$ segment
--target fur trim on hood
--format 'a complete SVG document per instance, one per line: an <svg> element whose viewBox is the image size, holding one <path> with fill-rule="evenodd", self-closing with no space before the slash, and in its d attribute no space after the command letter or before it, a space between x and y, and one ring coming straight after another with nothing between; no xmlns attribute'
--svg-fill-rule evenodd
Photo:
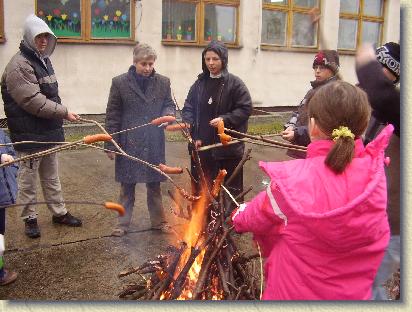
<svg viewBox="0 0 412 312"><path fill-rule="evenodd" d="M44 33L50 34L49 38L48 45L42 57L50 57L54 51L57 42L57 38L47 24L40 18L33 14L30 14L26 19L24 24L23 33L23 39L26 44L32 49L37 52L36 46L34 40L37 35Z"/></svg>

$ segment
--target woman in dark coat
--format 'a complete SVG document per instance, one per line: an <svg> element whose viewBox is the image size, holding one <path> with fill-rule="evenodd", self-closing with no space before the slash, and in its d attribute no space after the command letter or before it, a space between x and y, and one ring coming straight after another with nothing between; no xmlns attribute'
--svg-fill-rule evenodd
<svg viewBox="0 0 412 312"><path fill-rule="evenodd" d="M133 63L128 72L113 78L106 111L106 128L109 133L113 133L126 129L145 124L158 117L168 115L175 115L175 105L171 97L170 79L157 73L153 67L157 56L155 51L148 44L137 44L133 52ZM123 217L119 217L119 223L112 234L119 237L126 233L131 221L135 197L135 183L146 183L147 193L147 202L152 228L167 231L161 196L160 183L166 179L149 167L113 153L107 153L110 159L115 159L115 180L121 184L120 195L120 203L125 207L126 213ZM126 153L130 155L155 165L165 162L165 137L163 128L152 125L121 133L113 136L114 139ZM115 147L109 142L105 147L114 151Z"/></svg>
<svg viewBox="0 0 412 312"><path fill-rule="evenodd" d="M247 132L248 120L252 110L252 102L248 89L240 78L228 72L227 68L228 60L228 51L224 44L220 42L212 41L204 50L202 54L202 72L190 89L182 113L183 121L191 125L191 134L198 148L204 146L220 142L216 128L221 119L226 127L243 133ZM244 143L237 143L226 146L200 152L201 164L209 183L215 178L219 169L226 169L227 173L226 180L230 177L243 155L244 149ZM243 172L242 169L231 184L227 186L235 196L243 191ZM192 159L192 174L197 178L197 172Z"/></svg>

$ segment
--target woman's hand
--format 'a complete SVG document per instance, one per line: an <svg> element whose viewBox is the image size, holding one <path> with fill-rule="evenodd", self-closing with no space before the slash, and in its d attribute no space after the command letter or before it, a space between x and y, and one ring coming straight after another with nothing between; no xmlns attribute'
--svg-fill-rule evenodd
<svg viewBox="0 0 412 312"><path fill-rule="evenodd" d="M195 142L195 146L196 148L200 148L202 145L202 141L200 140L196 140Z"/></svg>
<svg viewBox="0 0 412 312"><path fill-rule="evenodd" d="M0 160L1 164L10 162L14 160L13 156L12 156L8 154L1 154L1 162Z"/></svg>
<svg viewBox="0 0 412 312"><path fill-rule="evenodd" d="M223 121L223 118L219 117L213 119L208 123L212 126L217 128L220 121Z"/></svg>

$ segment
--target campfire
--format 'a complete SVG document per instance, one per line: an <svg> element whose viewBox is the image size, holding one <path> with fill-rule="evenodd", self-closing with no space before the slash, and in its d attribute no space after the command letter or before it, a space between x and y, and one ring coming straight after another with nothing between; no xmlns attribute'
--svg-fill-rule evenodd
<svg viewBox="0 0 412 312"><path fill-rule="evenodd" d="M258 265L259 253L247 256L240 252L232 236L232 228L227 214L232 204L237 201L222 184L225 178L226 170L220 170L210 189L204 176L197 150L191 155L195 160L199 181L195 180L188 170L191 182L200 185L200 196L185 196L179 192L168 192L173 204L172 210L176 216L186 219L187 223L183 233L173 246L169 246L164 252L153 259L148 260L136 268L130 268L120 273L119 278L133 274L137 276L136 281L125 286L119 294L120 298L135 300L255 300L261 297L262 267ZM250 156L251 150L248 150L230 178L234 177ZM185 200L191 201L187 209L183 209ZM242 198L251 188L237 196ZM232 201L227 200L228 196Z"/></svg>

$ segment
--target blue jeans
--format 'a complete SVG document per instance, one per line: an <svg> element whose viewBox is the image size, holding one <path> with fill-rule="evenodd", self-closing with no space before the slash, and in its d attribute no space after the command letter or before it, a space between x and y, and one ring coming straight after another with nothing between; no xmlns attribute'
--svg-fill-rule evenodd
<svg viewBox="0 0 412 312"><path fill-rule="evenodd" d="M150 217L152 227L156 228L163 222L165 221L165 217L162 202L162 197L161 193L160 182L154 182L150 183L146 183L147 197L147 205ZM126 230L130 225L132 217L135 200L135 189L136 183L121 183L120 190L120 194L119 201L121 205L125 208L125 212L124 216L119 216L118 220L118 224L119 228Z"/></svg>
<svg viewBox="0 0 412 312"><path fill-rule="evenodd" d="M379 268L373 284L372 295L372 300L390 300L383 285L385 282L391 278L392 274L396 272L400 266L400 235L392 235L387 249L385 253L384 257Z"/></svg>

